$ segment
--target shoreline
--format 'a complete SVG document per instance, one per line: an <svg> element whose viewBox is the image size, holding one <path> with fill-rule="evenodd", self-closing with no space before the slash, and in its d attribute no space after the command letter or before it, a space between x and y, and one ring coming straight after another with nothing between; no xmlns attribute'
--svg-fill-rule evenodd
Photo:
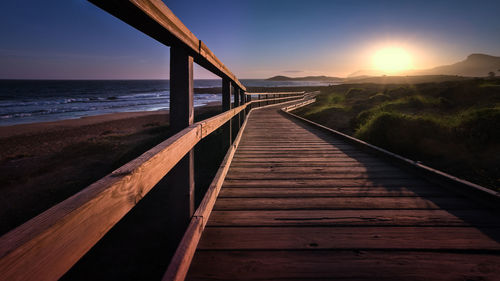
<svg viewBox="0 0 500 281"><path fill-rule="evenodd" d="M19 135L27 134L29 135L39 133L46 130L60 129L76 127L88 125L92 125L100 123L114 121L131 118L137 118L149 116L159 116L163 115L168 116L170 110L156 110L154 111L141 111L119 112L85 116L75 118L50 121L45 121L29 123L6 125L4 126L0 125L0 138L7 138ZM210 108L220 106L222 102L208 102L207 104L195 107L195 111L205 111L205 108Z"/></svg>
<svg viewBox="0 0 500 281"><path fill-rule="evenodd" d="M168 111L126 112L107 114L74 119L7 126L0 127L0 145L2 149L0 156L0 188L2 192L0 214L0 235L19 225L72 195L170 137ZM205 119L221 112L221 103L215 102L195 108L195 121Z"/></svg>

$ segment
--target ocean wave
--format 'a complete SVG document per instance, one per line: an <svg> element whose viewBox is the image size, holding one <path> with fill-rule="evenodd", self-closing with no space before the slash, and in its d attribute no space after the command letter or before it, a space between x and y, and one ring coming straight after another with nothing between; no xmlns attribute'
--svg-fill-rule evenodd
<svg viewBox="0 0 500 281"><path fill-rule="evenodd" d="M128 95L122 95L116 97L119 99L134 99L143 98L150 99L165 98L169 98L169 92L149 92L145 93L140 93Z"/></svg>
<svg viewBox="0 0 500 281"><path fill-rule="evenodd" d="M62 95L54 97L43 96L27 97L17 99L0 100L0 125L16 124L45 121L51 121L72 118L77 118L83 116L95 115L118 112L145 111L152 111L168 109L170 105L169 95L169 91L158 91L154 92L146 91L141 91L131 94L127 91L104 91L101 95L94 93L87 95L81 93L77 96ZM205 105L213 101L221 101L221 94L208 93L202 94L194 94L194 106L200 106Z"/></svg>
<svg viewBox="0 0 500 281"><path fill-rule="evenodd" d="M135 90L130 90L130 93L135 94L150 93L163 92L167 92L170 90L167 88L151 88L153 89Z"/></svg>
<svg viewBox="0 0 500 281"><path fill-rule="evenodd" d="M30 117L33 115L29 113L17 113L19 114L14 114L0 115L0 119L6 119L15 118Z"/></svg>

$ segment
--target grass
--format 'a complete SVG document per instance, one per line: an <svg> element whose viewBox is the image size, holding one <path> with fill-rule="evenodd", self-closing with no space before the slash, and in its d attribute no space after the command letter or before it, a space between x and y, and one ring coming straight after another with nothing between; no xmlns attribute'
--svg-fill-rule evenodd
<svg viewBox="0 0 500 281"><path fill-rule="evenodd" d="M496 190L500 189L500 141L500 132L498 125L500 121L500 79L471 79L462 81L449 81L437 83L409 84L367 84L339 85L324 89L318 97L317 102L296 111L299 115L366 141L412 159L421 161L431 166L468 180Z"/></svg>

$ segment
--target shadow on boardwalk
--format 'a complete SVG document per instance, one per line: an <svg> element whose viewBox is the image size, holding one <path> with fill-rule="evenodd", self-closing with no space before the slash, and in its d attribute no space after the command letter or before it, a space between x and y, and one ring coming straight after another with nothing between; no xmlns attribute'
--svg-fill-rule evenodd
<svg viewBox="0 0 500 281"><path fill-rule="evenodd" d="M427 209L438 210L442 210L450 214L464 222L458 225L452 222L444 221L444 226L461 226L465 225L477 229L490 238L500 244L500 215L498 211L487 207L478 202L464 196L458 191L454 191L452 186L445 186L437 181L423 177L416 169L406 168L397 164L395 160L381 156L370 149L350 144L340 137L336 136L332 133L328 133L301 120L292 117L280 111L281 115L320 138L329 143L344 143L349 145L344 146L334 145L337 148L350 158L354 159L366 169L366 180L371 184L361 189L355 194L349 195L358 197L369 196L373 197L373 200L377 200L377 196L373 196L372 190L375 188L381 188L390 193L390 196L403 197L409 196L414 197L419 197L426 200L427 204L418 208L408 207L403 206L398 209L417 210ZM373 164L374 159L378 162L394 168L395 170L399 170L398 174L402 175L399 180L389 175L381 175L380 171ZM417 226L432 226L436 224L432 217L427 221ZM489 250L483 249L479 252L492 252L499 253L498 249ZM457 249L459 252L464 250Z"/></svg>

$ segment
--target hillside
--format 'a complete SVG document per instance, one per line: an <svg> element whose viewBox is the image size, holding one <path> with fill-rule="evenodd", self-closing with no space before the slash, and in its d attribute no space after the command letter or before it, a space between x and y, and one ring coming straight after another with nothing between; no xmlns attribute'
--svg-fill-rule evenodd
<svg viewBox="0 0 500 281"><path fill-rule="evenodd" d="M410 84L429 83L451 81L460 81L473 79L475 78L469 77L445 75L417 75L415 76L382 76L366 77L362 77L346 78L343 83L348 83L352 84L357 83L365 83L388 84Z"/></svg>
<svg viewBox="0 0 500 281"><path fill-rule="evenodd" d="M439 66L431 69L415 71L411 74L418 75L437 75L437 74L466 76L473 77L482 77L487 76L489 72L494 72L498 75L500 75L500 57L482 54L471 54L463 61L459 62L449 65Z"/></svg>
<svg viewBox="0 0 500 281"><path fill-rule="evenodd" d="M497 76L500 76L500 57L483 54L471 54L464 60L453 64L434 67L429 69L413 70L402 72L394 75L397 76L407 76L440 75L456 76L475 77L487 77L489 72L495 72ZM381 76L384 74L380 71L376 70L360 70L347 75L348 79L358 79L370 77Z"/></svg>
<svg viewBox="0 0 500 281"><path fill-rule="evenodd" d="M331 82L339 82L343 80L343 78L336 77L322 76L315 76L297 77L277 76L276 76L266 79L268 81L310 81Z"/></svg>
<svg viewBox="0 0 500 281"><path fill-rule="evenodd" d="M500 122L500 79L475 78L461 81L450 81L438 83L406 84L342 84L324 88L317 98L317 102L297 110L296 113L306 118L332 128L354 136L368 142L451 174L500 191L500 153L500 132L497 127Z"/></svg>

